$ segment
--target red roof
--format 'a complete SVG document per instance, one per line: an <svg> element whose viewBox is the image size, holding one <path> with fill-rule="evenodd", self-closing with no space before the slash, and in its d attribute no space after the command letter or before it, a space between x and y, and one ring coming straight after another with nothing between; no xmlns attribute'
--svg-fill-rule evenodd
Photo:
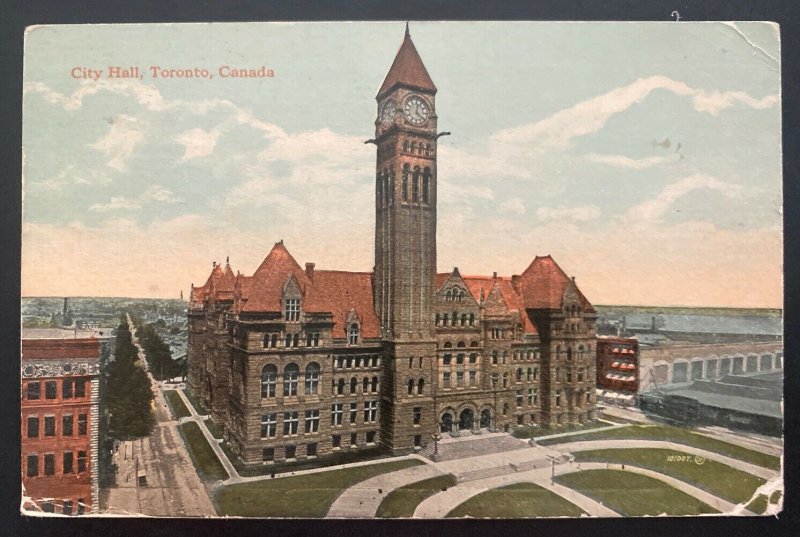
<svg viewBox="0 0 800 537"><path fill-rule="evenodd" d="M354 309L360 320L362 336L366 338L377 338L380 334L378 317L375 312L374 307L372 288L372 274L364 272L355 272L316 270L307 293L303 309L308 312L327 312L332 313L334 322L333 337L345 337L345 326L348 313Z"/></svg>
<svg viewBox="0 0 800 537"><path fill-rule="evenodd" d="M523 273L520 278L520 285L525 307L531 309L560 309L563 305L563 298L568 285L573 282L551 257L548 255L543 257L537 256ZM575 288L583 307L593 311L593 307L576 286Z"/></svg>
<svg viewBox="0 0 800 537"><path fill-rule="evenodd" d="M22 355L22 360L47 359L86 358L100 359L100 347L98 339L88 338L80 339L23 339L21 343Z"/></svg>
<svg viewBox="0 0 800 537"><path fill-rule="evenodd" d="M250 292L246 302L241 310L247 312L281 312L281 299L284 286L292 274L300 285L301 290L305 293L305 288L310 284L309 279L285 247L282 241L274 244L272 249L253 275Z"/></svg>
<svg viewBox="0 0 800 537"><path fill-rule="evenodd" d="M387 91L397 85L403 85L426 91L437 92L436 88L427 71L411 39L407 28L406 33L402 44L382 85L378 93L379 97Z"/></svg>

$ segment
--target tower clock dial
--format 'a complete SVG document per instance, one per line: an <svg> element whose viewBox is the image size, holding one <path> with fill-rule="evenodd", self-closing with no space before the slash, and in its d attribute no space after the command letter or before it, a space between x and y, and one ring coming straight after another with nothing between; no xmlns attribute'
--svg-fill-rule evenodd
<svg viewBox="0 0 800 537"><path fill-rule="evenodd" d="M388 127L393 122L396 111L396 106L393 100L390 99L385 102L380 111L379 118L381 122L384 127Z"/></svg>
<svg viewBox="0 0 800 537"><path fill-rule="evenodd" d="M413 125L422 125L427 121L429 113L427 103L417 96L411 96L405 103L403 110L406 120Z"/></svg>

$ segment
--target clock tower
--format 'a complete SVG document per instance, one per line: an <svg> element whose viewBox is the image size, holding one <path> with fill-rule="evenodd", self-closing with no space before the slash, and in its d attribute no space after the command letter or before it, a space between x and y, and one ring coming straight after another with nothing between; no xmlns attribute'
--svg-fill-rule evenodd
<svg viewBox="0 0 800 537"><path fill-rule="evenodd" d="M382 442L397 452L408 451L429 440L435 425L432 394L436 357L433 316L431 305L435 290L436 259L437 141L435 102L436 89L411 39L407 26L403 42L377 95L377 111L375 141L377 147L374 299L386 351L384 392L381 407L383 429ZM411 428L412 414L418 422Z"/></svg>

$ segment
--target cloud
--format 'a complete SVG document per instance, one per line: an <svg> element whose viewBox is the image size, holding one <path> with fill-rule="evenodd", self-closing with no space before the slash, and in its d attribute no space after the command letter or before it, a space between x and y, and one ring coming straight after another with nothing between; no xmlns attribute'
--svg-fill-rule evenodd
<svg viewBox="0 0 800 537"><path fill-rule="evenodd" d="M632 221L643 220L654 220L663 216L678 199L696 190L705 189L716 191L728 197L733 197L743 190L741 186L726 183L706 174L695 174L682 179L665 187L655 198L630 208L627 212L627 218Z"/></svg>
<svg viewBox="0 0 800 537"><path fill-rule="evenodd" d="M141 201L155 201L167 203L174 203L178 201L174 196L172 192L160 185L152 185L144 192L140 198Z"/></svg>
<svg viewBox="0 0 800 537"><path fill-rule="evenodd" d="M212 154L220 136L220 131L216 129L208 131L201 128L195 128L184 131L174 138L180 144L184 146L185 150L182 160L185 161L200 157L204 157Z"/></svg>
<svg viewBox="0 0 800 537"><path fill-rule="evenodd" d="M543 221L554 220L580 222L590 221L601 217L601 211L598 206L590 205L571 207L561 206L554 208L544 207L540 207L536 212L538 218Z"/></svg>
<svg viewBox="0 0 800 537"><path fill-rule="evenodd" d="M584 156L585 159L591 162L615 167L638 170L645 169L673 160L666 157L660 156L655 156L638 159L633 159L624 155L602 154L591 153Z"/></svg>
<svg viewBox="0 0 800 537"><path fill-rule="evenodd" d="M51 190L59 190L65 187L71 186L88 185L99 185L106 184L111 182L111 178L106 174L96 170L83 168L78 171L74 165L69 165L54 176L44 180L36 182L35 184Z"/></svg>
<svg viewBox="0 0 800 537"><path fill-rule="evenodd" d="M522 215L525 214L526 210L525 206L521 198L511 198L500 204L500 209L507 212L518 215Z"/></svg>
<svg viewBox="0 0 800 537"><path fill-rule="evenodd" d="M142 205L137 201L128 199L124 197L113 196L109 203L97 203L90 206L89 209L95 212L105 212L121 210L131 210L140 209Z"/></svg>
<svg viewBox="0 0 800 537"><path fill-rule="evenodd" d="M126 171L126 161L133 153L136 147L145 139L138 118L122 114L112 118L112 126L104 136L89 146L103 153L109 158L107 166L118 171Z"/></svg>

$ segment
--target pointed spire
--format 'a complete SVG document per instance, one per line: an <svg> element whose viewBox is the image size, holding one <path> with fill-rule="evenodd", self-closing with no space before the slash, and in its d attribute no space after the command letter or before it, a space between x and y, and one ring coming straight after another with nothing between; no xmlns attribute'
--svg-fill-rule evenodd
<svg viewBox="0 0 800 537"><path fill-rule="evenodd" d="M378 93L379 100L386 93L399 84L410 88L435 94L437 90L426 69L411 39L407 23L403 42Z"/></svg>
<svg viewBox="0 0 800 537"><path fill-rule="evenodd" d="M230 266L228 265L230 265L229 260L229 256L226 256L226 265Z"/></svg>

